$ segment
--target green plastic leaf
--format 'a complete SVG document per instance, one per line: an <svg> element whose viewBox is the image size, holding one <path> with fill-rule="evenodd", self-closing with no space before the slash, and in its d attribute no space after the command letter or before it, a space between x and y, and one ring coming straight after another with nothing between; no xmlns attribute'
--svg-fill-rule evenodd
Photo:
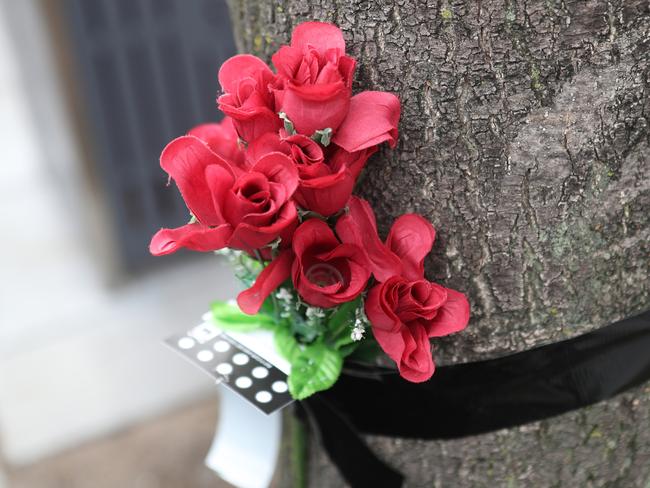
<svg viewBox="0 0 650 488"><path fill-rule="evenodd" d="M280 354L283 357L292 364L296 361L301 352L299 344L289 329L284 327L280 327L275 330L274 336L274 340L276 348Z"/></svg>
<svg viewBox="0 0 650 488"><path fill-rule="evenodd" d="M343 359L340 353L322 343L317 343L308 346L300 353L292 364L291 374L288 379L288 383L290 392L293 397L298 400L302 400L319 391L328 389L334 385L340 375L342 367Z"/></svg>
<svg viewBox="0 0 650 488"><path fill-rule="evenodd" d="M296 132L293 124L289 118L288 118L287 114L283 112L279 112L278 115L283 121L285 130L289 135L293 135L297 133Z"/></svg>
<svg viewBox="0 0 650 488"><path fill-rule="evenodd" d="M351 341L350 334L350 327L354 321L355 317L355 312L360 304L360 298L340 305L330 317L327 325L328 333L328 338L339 347L348 343L347 338Z"/></svg>
<svg viewBox="0 0 650 488"><path fill-rule="evenodd" d="M334 344L335 349L340 349L352 344L357 344L358 342L353 340L351 336L351 331L347 333L343 335L343 334L338 338L336 340ZM344 354L345 357L348 354Z"/></svg>
<svg viewBox="0 0 650 488"><path fill-rule="evenodd" d="M315 340L323 333L324 329L322 323L318 322L311 322L303 320L298 319L291 321L291 328L293 333L297 335L301 338L302 342L309 343Z"/></svg>
<svg viewBox="0 0 650 488"><path fill-rule="evenodd" d="M328 323L328 329L333 330L337 330L344 326L350 325L350 322L354 320L356 309L359 307L360 301L359 297L355 300L341 304L330 317Z"/></svg>
<svg viewBox="0 0 650 488"><path fill-rule="evenodd" d="M347 343L339 346L336 346L343 358L347 357L354 353L363 341L355 341L349 340L351 341Z"/></svg>
<svg viewBox="0 0 650 488"><path fill-rule="evenodd" d="M330 144L332 135L332 128L326 128L324 129L315 131L311 138L322 145L326 147Z"/></svg>
<svg viewBox="0 0 650 488"><path fill-rule="evenodd" d="M230 303L218 301L211 304L212 319L216 326L227 331L247 332L267 328L273 328L274 322L272 318L264 314L250 315L243 313L238 306Z"/></svg>
<svg viewBox="0 0 650 488"><path fill-rule="evenodd" d="M381 348L375 340L368 337L367 338L357 343L357 347L352 351L350 351L349 359L362 363L373 363L382 352Z"/></svg>
<svg viewBox="0 0 650 488"><path fill-rule="evenodd" d="M270 317L275 317L276 315L275 305L273 299L269 296L263 303L260 309L261 312Z"/></svg>

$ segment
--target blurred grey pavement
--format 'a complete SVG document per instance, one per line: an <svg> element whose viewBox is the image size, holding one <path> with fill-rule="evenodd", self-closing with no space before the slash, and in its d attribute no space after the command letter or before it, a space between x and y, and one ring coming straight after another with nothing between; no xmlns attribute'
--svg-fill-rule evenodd
<svg viewBox="0 0 650 488"><path fill-rule="evenodd" d="M111 245L97 237L110 235L100 211L96 211L98 196L84 175L79 137L73 126L38 5L44 2L0 0L0 133L3 158L0 185L0 447L0 487L136 487L223 486L202 463L214 431L217 414L217 391L212 381L161 344L164 337L197 324L212 300L232 298L237 290L227 265L215 256L208 254L173 260L147 272L117 279L111 272L115 264L106 256ZM10 34L17 30L25 31L20 43ZM28 61L33 71L23 69Z"/></svg>

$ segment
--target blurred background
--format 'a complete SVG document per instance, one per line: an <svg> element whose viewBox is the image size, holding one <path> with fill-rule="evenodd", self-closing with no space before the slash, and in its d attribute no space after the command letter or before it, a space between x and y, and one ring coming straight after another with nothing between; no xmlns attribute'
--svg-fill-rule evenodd
<svg viewBox="0 0 650 488"><path fill-rule="evenodd" d="M151 235L162 226L172 227L187 222L188 213L174 186L169 186L157 160L165 143L199 123L219 120L215 103L218 66L235 51L227 8L223 0L0 0L0 129L3 157L0 184L0 441L0 487L164 487L225 486L202 464L218 417L217 392L211 380L162 345L162 338L195 325L212 300L232 298L236 289L226 265L213 255L182 254L152 259L147 248Z"/></svg>

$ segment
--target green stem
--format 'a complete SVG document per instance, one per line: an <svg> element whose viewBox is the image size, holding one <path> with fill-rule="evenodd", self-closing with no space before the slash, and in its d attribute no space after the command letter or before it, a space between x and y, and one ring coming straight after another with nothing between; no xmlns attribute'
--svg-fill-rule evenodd
<svg viewBox="0 0 650 488"><path fill-rule="evenodd" d="M250 276L254 275L254 272L250 268L246 262L243 251L239 253L235 259L236 259L241 266L245 269L246 273Z"/></svg>
<svg viewBox="0 0 650 488"><path fill-rule="evenodd" d="M291 443L291 456L292 486L295 488L307 488L308 484L308 431L305 423L294 415L290 415Z"/></svg>

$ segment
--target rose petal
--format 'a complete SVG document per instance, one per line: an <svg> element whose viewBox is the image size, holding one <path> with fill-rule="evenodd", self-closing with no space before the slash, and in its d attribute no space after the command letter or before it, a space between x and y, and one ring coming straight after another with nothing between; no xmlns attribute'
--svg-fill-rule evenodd
<svg viewBox="0 0 650 488"><path fill-rule="evenodd" d="M337 146L333 145L334 149L332 154L329 159L329 163L331 166L336 167L341 164L345 164L350 170L355 180L358 178L366 163L369 157L377 151L377 147L375 146L359 151L351 153Z"/></svg>
<svg viewBox="0 0 650 488"><path fill-rule="evenodd" d="M401 266L400 259L387 248L378 237L374 213L368 202L353 195L348 202L349 213L339 218L336 224L336 231L343 242L349 242L357 245L366 251L371 267L372 273L378 281L386 281L389 277L401 274Z"/></svg>
<svg viewBox="0 0 650 488"><path fill-rule="evenodd" d="M169 143L162 152L160 160L161 167L170 175L177 185L186 204L190 210L203 225L214 226L224 223L219 214L215 209L212 198L212 193L206 180L205 169L212 165L218 166L223 170L223 174L234 178L233 171L226 161L211 150L206 143L193 136L182 136Z"/></svg>
<svg viewBox="0 0 650 488"><path fill-rule="evenodd" d="M228 221L223 210L227 210L227 199L232 193L232 188L235 181L233 177L222 167L218 165L210 165L205 168L204 173L205 181L211 194L213 206L217 221L221 223Z"/></svg>
<svg viewBox="0 0 650 488"><path fill-rule="evenodd" d="M400 103L398 98L390 93L374 91L366 91L356 95L351 98L347 116L336 132L332 140L336 144L351 152L358 151L387 141L391 147L395 146L398 132L397 128L400 116Z"/></svg>
<svg viewBox="0 0 650 488"><path fill-rule="evenodd" d="M289 153L294 160L296 164L305 165L310 165L322 163L324 159L324 155L321 147L317 142L310 138L300 134L288 135L283 131L281 131L282 141L288 143Z"/></svg>
<svg viewBox="0 0 650 488"><path fill-rule="evenodd" d="M205 142L211 150L228 162L232 166L244 170L248 169L245 163L244 152L238 143L238 135L230 117L226 117L219 123L206 123L195 127L188 132L188 135L194 136Z"/></svg>
<svg viewBox="0 0 650 488"><path fill-rule="evenodd" d="M408 328L403 328L401 332L402 339L405 345L402 355L398 364L400 375L407 380L416 383L427 381L433 375L435 367L432 356L430 343L425 330L420 326L413 326Z"/></svg>
<svg viewBox="0 0 650 488"><path fill-rule="evenodd" d="M285 250L262 270L252 287L240 293L237 298L238 305L243 312L252 315L256 314L259 310L267 297L283 282L289 278L292 264L294 257L292 250Z"/></svg>
<svg viewBox="0 0 650 488"><path fill-rule="evenodd" d="M251 171L259 172L267 176L269 181L279 183L285 187L287 194L287 198L291 197L298 186L299 181L298 172L291 159L285 154L278 152L273 152L263 156L256 162Z"/></svg>
<svg viewBox="0 0 650 488"><path fill-rule="evenodd" d="M227 102L229 95L224 95L218 98L219 109L233 119L233 124L240 138L246 142L251 143L264 134L270 132L276 132L282 127L282 121L275 112L264 106L258 106L250 108L243 108L228 104Z"/></svg>
<svg viewBox="0 0 650 488"><path fill-rule="evenodd" d="M410 280L418 280L424 276L424 259L431 250L435 237L435 230L431 223L419 215L415 214L407 214L399 217L394 223L390 231L386 242L386 246L401 259L403 269L402 273L404 277Z"/></svg>
<svg viewBox="0 0 650 488"><path fill-rule="evenodd" d="M292 79L301 67L303 60L303 55L301 49L285 45L279 48L272 56L272 62L276 69L280 78L287 79ZM274 89L274 95L276 96L276 105L281 106L278 102L277 97L282 98L282 90L283 86L278 86L276 91Z"/></svg>
<svg viewBox="0 0 650 488"><path fill-rule="evenodd" d="M337 51L342 55L345 53L345 42L342 32L339 28L332 24L320 22L303 22L296 27L293 31L291 39L291 46L304 50L310 46L316 49L322 57L328 50L333 49Z"/></svg>
<svg viewBox="0 0 650 488"><path fill-rule="evenodd" d="M308 248L318 243L324 249L329 249L340 244L338 240L328 225L320 219L313 218L305 221L296 229L293 240L293 250L299 260Z"/></svg>
<svg viewBox="0 0 650 488"><path fill-rule="evenodd" d="M244 78L252 78L257 79L260 71L272 77L273 73L265 62L255 56L247 54L242 54L231 57L222 64L218 74L218 79L221 86L224 91L229 93L235 91L236 87L238 81ZM261 89L267 87L258 87Z"/></svg>
<svg viewBox="0 0 650 488"><path fill-rule="evenodd" d="M465 295L455 290L447 289L447 300L439 310L436 316L427 328L429 337L439 337L448 335L463 330L468 324L470 313L469 303Z"/></svg>
<svg viewBox="0 0 650 488"><path fill-rule="evenodd" d="M447 301L447 293L446 288L423 279L409 283L404 288L408 293L400 298L399 305L399 316L402 321L406 323L413 321L417 321L426 325L437 315L439 308Z"/></svg>
<svg viewBox="0 0 650 488"><path fill-rule="evenodd" d="M377 328L373 328L373 335L382 349L397 365L401 376L407 380L413 382L422 382L430 379L434 372L435 367L431 353L430 344L425 332L422 327L414 327L410 329L406 327L402 327L397 333L385 331Z"/></svg>
<svg viewBox="0 0 650 488"><path fill-rule="evenodd" d="M270 243L277 238L286 235L287 229L293 229L297 222L298 217L294 202L289 201L279 210L278 215L274 222L266 226L253 225L246 222L239 223L234 229L231 238L228 243L228 247L252 252Z"/></svg>
<svg viewBox="0 0 650 488"><path fill-rule="evenodd" d="M287 153L288 148L286 148L287 144L283 144L278 133L267 132L263 134L247 146L245 153L249 164L253 165L263 156L271 152L276 152Z"/></svg>
<svg viewBox="0 0 650 488"><path fill-rule="evenodd" d="M183 247L193 250L206 252L221 249L225 247L232 233L232 229L230 225L226 224L212 228L197 223L185 225L174 229L161 229L152 238L149 249L152 255L159 256L169 254L174 252Z"/></svg>
<svg viewBox="0 0 650 488"><path fill-rule="evenodd" d="M391 358L395 363L399 365L403 352L406 347L404 340L401 333L401 328L399 328L398 332L391 332L378 328L373 327L372 332L375 339L387 356Z"/></svg>
<svg viewBox="0 0 650 488"><path fill-rule="evenodd" d="M397 333L403 325L394 312L395 303L391 300L391 295L390 291L402 280L398 277L392 277L387 281L374 286L369 292L365 302L365 311L367 316L371 323L373 330L380 329L385 332Z"/></svg>
<svg viewBox="0 0 650 488"><path fill-rule="evenodd" d="M334 214L343 208L350 198L355 182L352 174L347 167L341 166L340 170L336 173L309 179L301 179L298 190L294 196L297 203L303 208L317 213L324 216L329 216Z"/></svg>
<svg viewBox="0 0 650 488"><path fill-rule="evenodd" d="M311 136L318 130L329 128L336 131L348 114L350 105L350 90L345 86L343 80L329 85L306 85L299 87L292 84L285 89L282 102L281 108L292 122L296 131L301 134Z"/></svg>

